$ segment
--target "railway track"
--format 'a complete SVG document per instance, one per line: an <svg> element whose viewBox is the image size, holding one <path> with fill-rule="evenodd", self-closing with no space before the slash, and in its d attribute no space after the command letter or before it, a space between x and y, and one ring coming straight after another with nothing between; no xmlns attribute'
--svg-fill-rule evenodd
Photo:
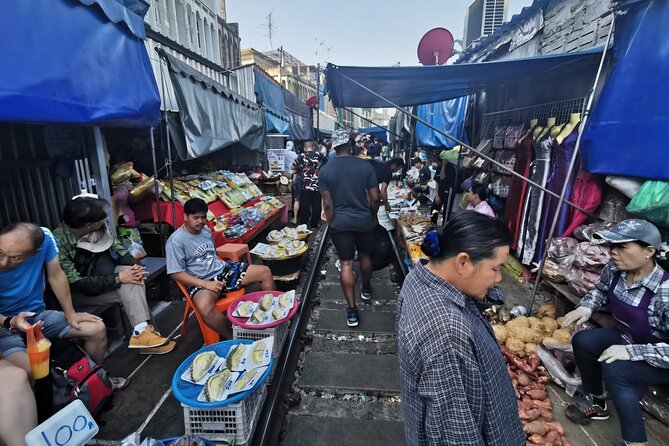
<svg viewBox="0 0 669 446"><path fill-rule="evenodd" d="M395 256L393 265L374 272L372 280L373 300L368 304L359 299L359 279L356 284L361 325L354 328L347 327L344 315L346 306L335 265L336 258L329 243L327 226L315 235L316 244L311 254L311 262L300 292L300 310L293 320L285 345L276 363L276 370L251 444L255 446L284 446L375 445L402 444L403 428L399 395L399 372L394 328L396 300L400 285L406 274L406 269L399 251L392 237Z"/></svg>

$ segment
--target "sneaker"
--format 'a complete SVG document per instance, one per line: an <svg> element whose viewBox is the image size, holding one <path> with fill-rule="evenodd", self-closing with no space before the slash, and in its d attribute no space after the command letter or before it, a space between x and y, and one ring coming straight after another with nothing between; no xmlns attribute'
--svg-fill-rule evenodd
<svg viewBox="0 0 669 446"><path fill-rule="evenodd" d="M151 354L156 355L160 355L165 354L171 352L175 348L176 342L174 341L168 341L168 343L162 346L157 347L153 348L144 348L139 351L140 354L150 355Z"/></svg>
<svg viewBox="0 0 669 446"><path fill-rule="evenodd" d="M372 297L371 289L363 286L362 288L361 286L361 297L363 301L369 301L373 298Z"/></svg>
<svg viewBox="0 0 669 446"><path fill-rule="evenodd" d="M336 259L335 265L336 269L340 272L341 272L341 263L339 259L337 261Z"/></svg>
<svg viewBox="0 0 669 446"><path fill-rule="evenodd" d="M610 416L605 403L603 409L600 405L595 404L592 395L585 395L579 403L568 405L564 413L570 420L578 424L585 425L589 424L593 420L607 420Z"/></svg>
<svg viewBox="0 0 669 446"><path fill-rule="evenodd" d="M156 333L152 326L150 329L148 325L138 336L133 333L131 337L128 348L133 349L156 348L165 345L170 341L168 339L163 337Z"/></svg>
<svg viewBox="0 0 669 446"><path fill-rule="evenodd" d="M359 323L358 316L358 312L357 308L352 309L348 308L346 311L347 325L350 327L357 327Z"/></svg>
<svg viewBox="0 0 669 446"><path fill-rule="evenodd" d="M125 378L121 377L110 377L110 381L112 386L113 391L120 391L124 389L128 386L129 382L129 380Z"/></svg>

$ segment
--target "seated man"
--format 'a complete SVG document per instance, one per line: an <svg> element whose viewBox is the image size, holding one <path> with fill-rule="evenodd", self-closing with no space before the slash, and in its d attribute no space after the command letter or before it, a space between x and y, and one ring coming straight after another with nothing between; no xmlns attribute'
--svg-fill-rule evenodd
<svg viewBox="0 0 669 446"><path fill-rule="evenodd" d="M121 303L128 318L134 328L129 344L130 349L139 349L142 354L164 354L174 350L175 342L161 336L151 323L151 313L147 302L144 281L146 273L144 268L109 231L105 224L107 216L106 202L100 199L87 197L79 197L70 201L63 210L63 223L53 233L59 244L59 257L72 291L72 299L75 307L103 306L115 302Z"/></svg>
<svg viewBox="0 0 669 446"><path fill-rule="evenodd" d="M227 292L237 290L249 284L259 282L261 290L275 290L275 285L271 271L267 266L252 265L242 262L226 262L218 259L212 233L206 225L208 208L202 199L194 198L187 201L184 206L184 224L171 235L166 244L166 255L167 273L175 280L187 287L194 304L208 326L227 339L231 339L232 335L231 327L228 321L215 307L216 301Z"/></svg>
<svg viewBox="0 0 669 446"><path fill-rule="evenodd" d="M79 313L74 311L67 279L59 263L56 243L50 231L30 223L15 223L0 231L0 322L4 328L0 333L0 355L13 364L22 368L30 375L31 370L26 349L24 333L31 324L41 322L43 334L48 338L80 339L83 343L83 347L93 361L99 364L103 361L106 349L106 327L99 317L86 313ZM64 311L46 310L43 294L45 287L45 273L50 286ZM126 382L123 378L113 378L114 388L123 388Z"/></svg>
<svg viewBox="0 0 669 446"><path fill-rule="evenodd" d="M11 364L5 360L0 360L0 381L4 389L0 394L0 443L9 446L25 446L25 435L37 426L37 411L34 394L31 388L29 378L24 370ZM0 327L0 332L4 331Z"/></svg>

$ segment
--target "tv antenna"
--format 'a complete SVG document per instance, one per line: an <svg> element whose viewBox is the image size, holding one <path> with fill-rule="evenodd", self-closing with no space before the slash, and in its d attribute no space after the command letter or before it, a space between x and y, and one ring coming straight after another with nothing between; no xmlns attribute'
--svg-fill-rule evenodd
<svg viewBox="0 0 669 446"><path fill-rule="evenodd" d="M262 26L265 26L267 30L265 36L268 37L270 45L270 50L273 50L273 33L274 33L276 29L276 25L274 21L272 16L274 12L274 10L273 10L266 16L267 20L267 22Z"/></svg>

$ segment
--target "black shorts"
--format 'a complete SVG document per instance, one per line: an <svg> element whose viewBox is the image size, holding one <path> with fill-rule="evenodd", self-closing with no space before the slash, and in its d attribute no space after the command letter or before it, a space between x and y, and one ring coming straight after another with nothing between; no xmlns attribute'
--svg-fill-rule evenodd
<svg viewBox="0 0 669 446"><path fill-rule="evenodd" d="M339 258L342 261L346 261L353 260L355 255L356 249L359 253L366 254L372 254L374 247L374 241L375 231L373 230L364 232L344 231L339 231L331 233L331 238Z"/></svg>
<svg viewBox="0 0 669 446"><path fill-rule="evenodd" d="M233 262L227 261L223 270L219 275L209 280L217 280L225 283L225 285L219 294L220 296L224 297L227 293L241 289L243 280L249 267L249 264L244 262ZM203 287L196 286L188 289L191 300L198 292L207 289Z"/></svg>

